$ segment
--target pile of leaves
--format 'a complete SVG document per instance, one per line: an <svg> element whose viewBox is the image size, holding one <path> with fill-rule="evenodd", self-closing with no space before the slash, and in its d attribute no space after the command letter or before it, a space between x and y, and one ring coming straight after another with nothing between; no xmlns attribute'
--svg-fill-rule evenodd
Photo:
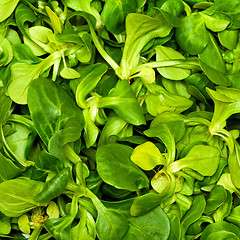
<svg viewBox="0 0 240 240"><path fill-rule="evenodd" d="M43 0L1 0L0 5L0 239L61 240L145 240L240 239L240 148L239 141L240 119L240 0L63 0L59 1Z"/></svg>

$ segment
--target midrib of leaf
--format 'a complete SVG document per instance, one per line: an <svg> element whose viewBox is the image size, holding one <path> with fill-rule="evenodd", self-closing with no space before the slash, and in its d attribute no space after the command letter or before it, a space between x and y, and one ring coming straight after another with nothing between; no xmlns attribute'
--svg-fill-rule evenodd
<svg viewBox="0 0 240 240"><path fill-rule="evenodd" d="M196 25L191 33L191 35L190 33L186 40L186 42L189 42L189 38L190 40L192 36L203 23L204 25L204 19L202 16L201 19L197 25Z"/></svg>
<svg viewBox="0 0 240 240"><path fill-rule="evenodd" d="M148 238L151 236L147 235L147 233L145 231L144 232L142 228L141 228L129 221L129 225L131 225L144 235L147 239ZM155 224L151 224L151 227L155 225L157 227L154 229L159 229L159 225ZM158 239L157 239L154 237L153 240L155 239L156 240L160 240Z"/></svg>

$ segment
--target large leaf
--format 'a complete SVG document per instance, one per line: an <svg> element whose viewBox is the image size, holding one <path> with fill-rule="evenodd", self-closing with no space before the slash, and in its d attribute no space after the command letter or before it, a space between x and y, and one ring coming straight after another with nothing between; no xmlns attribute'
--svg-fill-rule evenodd
<svg viewBox="0 0 240 240"><path fill-rule="evenodd" d="M69 142L73 142L80 138L82 130L84 126L84 122L82 113L75 103L72 97L59 85L55 83L50 80L44 78L40 78L33 81L29 89L28 103L31 115L35 126L38 133L45 144L48 145L49 141L53 135L59 131L59 130L63 130L63 140L62 144L65 144Z"/></svg>
<svg viewBox="0 0 240 240"><path fill-rule="evenodd" d="M0 22L1 22L8 18L12 13L16 7L19 1L20 0L2 0L0 3Z"/></svg>
<svg viewBox="0 0 240 240"><path fill-rule="evenodd" d="M193 55L201 53L206 46L208 42L209 36L205 26L204 17L199 14L195 14L183 18L180 23L180 26L177 28L176 33L176 39L178 43L183 50L189 54Z"/></svg>
<svg viewBox="0 0 240 240"><path fill-rule="evenodd" d="M55 51L55 53L51 55L38 64L33 64L33 65L25 63L16 63L11 66L11 81L8 87L8 93L11 99L15 102L19 104L27 104L28 91L30 83L32 82L32 80L37 78L57 61L60 57L59 53Z"/></svg>
<svg viewBox="0 0 240 240"><path fill-rule="evenodd" d="M220 49L216 41L212 35L210 33L209 35L209 40L207 45L202 52L198 55L200 60L212 68L222 73L226 73L226 68L225 63L222 57L222 55L220 51Z"/></svg>
<svg viewBox="0 0 240 240"><path fill-rule="evenodd" d="M125 236L124 236L123 240L150 240L148 239L157 240L167 240L170 233L170 224L168 218L161 208L159 207L144 215L136 217L131 217L128 219L129 223L129 229Z"/></svg>
<svg viewBox="0 0 240 240"><path fill-rule="evenodd" d="M133 67L137 66L140 58L140 52L147 43L154 38L161 37L166 37L170 32L173 26L168 23L160 12L153 18L143 14L131 13L127 15L126 22L126 31L127 37L124 48L121 63L121 73L123 77L127 79L130 71Z"/></svg>
<svg viewBox="0 0 240 240"><path fill-rule="evenodd" d="M1 197L0 202L0 211L9 217L18 217L34 208L38 206L44 206L47 204L45 203L41 203L41 204L35 200L35 195L42 190L44 183L41 182L28 179L20 178L16 178L11 180L10 180L0 183L0 193Z"/></svg>
<svg viewBox="0 0 240 240"><path fill-rule="evenodd" d="M26 22L30 22L33 23L37 18L33 11L27 6L25 4L21 3L20 3L16 9L15 13L16 23L19 29L25 37L30 38L28 31L27 25Z"/></svg>
<svg viewBox="0 0 240 240"><path fill-rule="evenodd" d="M128 223L126 218L120 214L112 210L109 210L106 208L102 209L98 209L98 215L96 225L97 234L99 239L101 240L105 240L112 239L121 240L125 234L128 228Z"/></svg>
<svg viewBox="0 0 240 240"><path fill-rule="evenodd" d="M117 188L122 189L126 189L132 191L138 191L143 188L148 188L148 179L146 176L130 159L133 150L131 147L119 144L110 144L99 147L97 150L96 156L97 166L97 170L101 178L107 183Z"/></svg>
<svg viewBox="0 0 240 240"><path fill-rule="evenodd" d="M204 176L212 176L216 171L217 170L220 158L220 152L218 148L210 146L204 145L196 145L192 147L192 148L187 155L187 156L179 160L172 163L168 166L168 170L171 172L176 172L182 169L186 168L190 168L196 171Z"/></svg>
<svg viewBox="0 0 240 240"><path fill-rule="evenodd" d="M239 228L235 225L224 221L221 221L214 223L207 226L203 232L201 237L200 240L212 240L217 238L218 239L222 240L227 239L231 239L236 240L240 239L240 232Z"/></svg>

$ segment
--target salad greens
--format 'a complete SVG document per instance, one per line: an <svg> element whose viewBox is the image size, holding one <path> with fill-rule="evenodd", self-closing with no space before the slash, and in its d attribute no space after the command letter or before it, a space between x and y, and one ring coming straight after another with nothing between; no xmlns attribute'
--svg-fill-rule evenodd
<svg viewBox="0 0 240 240"><path fill-rule="evenodd" d="M240 0L60 0L1 0L0 5L0 239L37 240L95 240L183 240L240 239L240 143L239 139L240 121Z"/></svg>

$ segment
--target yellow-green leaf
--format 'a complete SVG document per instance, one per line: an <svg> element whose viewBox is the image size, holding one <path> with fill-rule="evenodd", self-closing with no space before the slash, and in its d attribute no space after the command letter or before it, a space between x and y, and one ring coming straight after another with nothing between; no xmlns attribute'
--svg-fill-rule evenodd
<svg viewBox="0 0 240 240"><path fill-rule="evenodd" d="M0 22L1 22L8 18L12 13L16 7L19 1L20 0L1 0L0 3Z"/></svg>
<svg viewBox="0 0 240 240"><path fill-rule="evenodd" d="M65 78L66 79L72 79L79 78L80 76L79 72L77 72L77 71L73 69L68 67L64 67L61 71L60 73L61 77Z"/></svg>
<svg viewBox="0 0 240 240"><path fill-rule="evenodd" d="M51 21L53 30L54 30L54 33L57 34L62 32L61 23L59 18L47 5L46 7L46 11Z"/></svg>
<svg viewBox="0 0 240 240"><path fill-rule="evenodd" d="M132 154L131 156L131 160L137 165L141 168L145 170L152 170L155 166L160 165L164 165L165 163L165 158L164 158L159 150L153 143L148 141L138 146L134 149Z"/></svg>
<svg viewBox="0 0 240 240"><path fill-rule="evenodd" d="M28 216L25 214L21 216L18 218L18 224L19 228L22 232L26 234L30 234L30 222Z"/></svg>
<svg viewBox="0 0 240 240"><path fill-rule="evenodd" d="M136 75L141 78L144 83L150 84L155 82L155 70L154 72L153 68L147 66L143 68L142 69L139 74Z"/></svg>

